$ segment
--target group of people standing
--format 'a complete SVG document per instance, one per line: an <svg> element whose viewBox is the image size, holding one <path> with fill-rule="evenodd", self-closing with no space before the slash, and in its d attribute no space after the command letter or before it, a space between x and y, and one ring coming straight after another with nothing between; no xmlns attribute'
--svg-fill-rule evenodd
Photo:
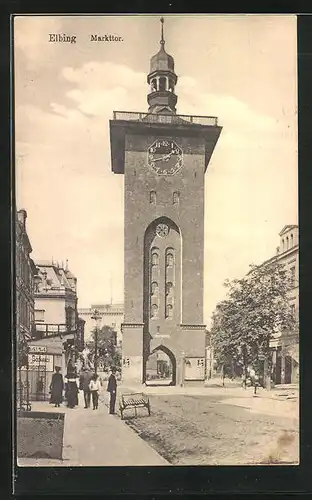
<svg viewBox="0 0 312 500"><path fill-rule="evenodd" d="M65 378L65 384L64 382L60 367L56 366L55 369L50 386L50 403L59 408L63 398L63 392L65 389L65 397L68 408L73 408L78 405L78 398L79 390L83 391L84 397L85 409L89 408L92 399L93 410L98 409L99 396L102 386L102 384L98 375L87 368L83 368L79 378L77 372L75 365L69 361ZM107 390L110 394L109 414L115 414L115 408L117 388L117 381L115 376L116 370L112 368L108 381Z"/></svg>

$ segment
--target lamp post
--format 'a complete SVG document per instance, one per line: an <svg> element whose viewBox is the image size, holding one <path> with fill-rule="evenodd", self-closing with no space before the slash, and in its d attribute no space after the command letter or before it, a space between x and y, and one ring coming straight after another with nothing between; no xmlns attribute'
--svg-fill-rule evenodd
<svg viewBox="0 0 312 500"><path fill-rule="evenodd" d="M91 315L91 319L95 320L95 347L94 362L94 366L95 374L97 374L98 353L98 331L100 327L102 317L98 310L96 309L95 309L92 316Z"/></svg>

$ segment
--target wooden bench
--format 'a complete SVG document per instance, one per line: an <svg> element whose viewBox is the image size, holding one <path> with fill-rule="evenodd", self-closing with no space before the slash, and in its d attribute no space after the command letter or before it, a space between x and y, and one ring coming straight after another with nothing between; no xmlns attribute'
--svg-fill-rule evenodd
<svg viewBox="0 0 312 500"><path fill-rule="evenodd" d="M137 416L137 408L142 407L146 408L148 410L148 414L150 417L150 403L149 399L147 395L143 393L134 393L130 394L122 394L119 403L119 407L121 415L121 419L123 419L123 414L124 410L131 408L135 408L135 416Z"/></svg>

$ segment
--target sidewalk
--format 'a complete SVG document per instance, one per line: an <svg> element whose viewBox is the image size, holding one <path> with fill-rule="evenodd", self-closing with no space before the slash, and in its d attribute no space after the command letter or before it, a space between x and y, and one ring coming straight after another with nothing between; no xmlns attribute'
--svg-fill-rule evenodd
<svg viewBox="0 0 312 500"><path fill-rule="evenodd" d="M32 407L33 411L65 412L65 418L63 460L22 458L18 459L18 466L27 466L54 467L63 466L67 467L84 466L166 466L171 465L155 451L121 420L118 415L109 415L107 407L103 400L99 402L99 410L83 409L83 397L79 393L79 406L73 409L65 407L55 408L47 402L33 402Z"/></svg>

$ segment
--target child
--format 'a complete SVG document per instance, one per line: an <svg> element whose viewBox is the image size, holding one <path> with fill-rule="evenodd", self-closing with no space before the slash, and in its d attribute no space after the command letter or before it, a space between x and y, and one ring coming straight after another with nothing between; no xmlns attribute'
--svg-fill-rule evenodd
<svg viewBox="0 0 312 500"><path fill-rule="evenodd" d="M97 375L98 374L94 374L91 379L89 386L89 388L91 392L93 408L93 410L98 409L98 401L99 393L101 386L100 381Z"/></svg>

